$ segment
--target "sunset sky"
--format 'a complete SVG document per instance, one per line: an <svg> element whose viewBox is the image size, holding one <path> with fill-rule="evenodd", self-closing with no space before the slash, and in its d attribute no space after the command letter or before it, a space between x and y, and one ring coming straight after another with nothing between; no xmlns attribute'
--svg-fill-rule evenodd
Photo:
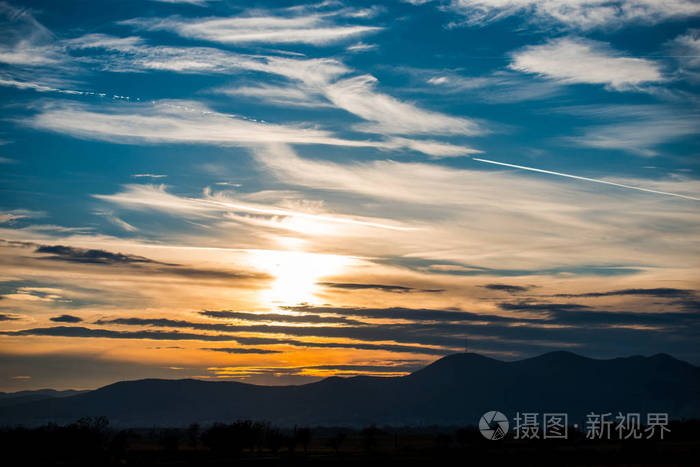
<svg viewBox="0 0 700 467"><path fill-rule="evenodd" d="M403 375L445 355L465 350L509 361L560 349L598 358L665 353L700 365L700 4L695 0L471 0L297 3L220 0L0 1L0 391L45 388L94 388L120 380L152 377L230 379L261 384L299 384L334 375Z"/></svg>

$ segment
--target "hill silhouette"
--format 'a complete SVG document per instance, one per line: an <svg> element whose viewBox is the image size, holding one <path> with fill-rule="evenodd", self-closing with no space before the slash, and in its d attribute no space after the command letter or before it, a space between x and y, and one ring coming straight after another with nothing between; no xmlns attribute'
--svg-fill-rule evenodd
<svg viewBox="0 0 700 467"><path fill-rule="evenodd" d="M568 412L570 423L580 423L588 412L634 413L665 412L673 419L700 417L700 368L664 354L647 357L637 356L604 360L591 359L567 352L552 352L537 357L516 361L506 362L471 353L446 356L407 376L386 378L361 376L348 378L333 377L314 383L295 386L261 386L236 382L216 382L196 380L166 380L152 379L119 382L85 393L0 407L0 425L37 425L49 422L68 423L85 416L107 416L115 426L183 426L192 422L204 423L242 419L266 420L279 425L361 426L370 424L411 425L475 425L481 414L489 410L498 410L512 416L517 412Z"/></svg>
<svg viewBox="0 0 700 467"><path fill-rule="evenodd" d="M66 397L87 392L89 391L83 391L69 390L59 391L51 389L41 389L39 390L27 390L10 393L0 392L0 407L16 405L23 403L36 401L60 397Z"/></svg>

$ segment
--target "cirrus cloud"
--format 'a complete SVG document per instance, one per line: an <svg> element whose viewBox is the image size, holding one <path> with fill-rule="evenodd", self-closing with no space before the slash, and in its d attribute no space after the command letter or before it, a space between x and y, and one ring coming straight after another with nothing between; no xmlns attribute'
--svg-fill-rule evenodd
<svg viewBox="0 0 700 467"><path fill-rule="evenodd" d="M603 42L574 37L564 37L551 40L543 44L526 47L514 53L510 68L517 71L540 75L567 84L601 84L610 89L619 91L639 89L640 86L661 82L665 80L659 65L653 61L639 58L626 57Z"/></svg>

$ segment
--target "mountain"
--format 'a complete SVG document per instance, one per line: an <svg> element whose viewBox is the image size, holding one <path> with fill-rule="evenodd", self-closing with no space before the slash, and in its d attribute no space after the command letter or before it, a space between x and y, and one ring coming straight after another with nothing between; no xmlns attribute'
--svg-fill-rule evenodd
<svg viewBox="0 0 700 467"><path fill-rule="evenodd" d="M17 424L33 425L49 422L68 423L84 416L106 415L114 426L178 426L196 422L204 423L242 419L266 420L279 425L417 425L475 425L482 414L489 410L498 410L513 418L516 412L569 413L569 423L582 423L588 412L630 413L665 412L672 418L700 418L700 368L663 354L647 357L638 356L605 360L590 359L566 352L554 352L521 361L505 362L474 354L455 354L440 359L428 366L404 377L385 378L360 376L349 378L331 377L315 383L296 386L260 386L235 382L215 382L196 380L161 380L153 379L119 382L83 394L24 403L0 408L0 425Z"/></svg>
<svg viewBox="0 0 700 467"><path fill-rule="evenodd" d="M10 406L25 403L59 397L66 397L87 392L89 391L85 391L67 390L59 391L51 389L42 389L40 390L29 390L10 393L0 392L0 407Z"/></svg>

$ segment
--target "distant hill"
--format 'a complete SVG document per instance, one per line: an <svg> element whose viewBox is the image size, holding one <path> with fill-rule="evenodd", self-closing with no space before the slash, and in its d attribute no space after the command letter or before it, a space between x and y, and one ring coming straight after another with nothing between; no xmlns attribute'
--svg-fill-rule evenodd
<svg viewBox="0 0 700 467"><path fill-rule="evenodd" d="M51 421L69 423L83 416L107 415L114 426L171 426L241 419L265 420L280 425L404 425L475 425L482 413L496 409L511 417L517 412L568 412L570 423L581 422L587 412L667 412L671 418L700 418L700 368L663 354L647 357L638 356L605 360L590 359L567 352L554 352L525 360L505 362L474 354L455 354L440 359L428 366L404 377L385 378L360 376L349 378L331 377L315 383L296 386L259 386L235 382L215 382L195 380L159 380L153 379L119 382L87 393L0 407L0 425L17 424L35 425Z"/></svg>
<svg viewBox="0 0 700 467"><path fill-rule="evenodd" d="M43 389L39 390L29 390L10 393L0 392L0 407L15 405L36 401L59 397L66 397L81 394L89 391L66 390L60 391L49 389Z"/></svg>

